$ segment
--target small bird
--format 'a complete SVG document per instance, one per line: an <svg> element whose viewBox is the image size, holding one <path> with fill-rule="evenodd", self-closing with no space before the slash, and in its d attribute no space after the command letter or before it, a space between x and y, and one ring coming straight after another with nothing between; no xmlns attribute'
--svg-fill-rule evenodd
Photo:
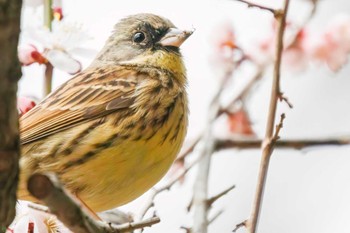
<svg viewBox="0 0 350 233"><path fill-rule="evenodd" d="M33 200L26 188L27 179L35 172L55 172L66 188L84 202L88 207L97 212L120 206L138 197L150 188L165 175L175 159L182 145L186 133L188 121L188 112L186 86L187 81L185 69L179 47L194 31L179 30L168 19L152 14L136 14L123 19L116 25L112 34L101 51L89 67L69 80L49 95L40 103L20 118L20 132L22 149L20 181L18 195L19 199Z"/></svg>

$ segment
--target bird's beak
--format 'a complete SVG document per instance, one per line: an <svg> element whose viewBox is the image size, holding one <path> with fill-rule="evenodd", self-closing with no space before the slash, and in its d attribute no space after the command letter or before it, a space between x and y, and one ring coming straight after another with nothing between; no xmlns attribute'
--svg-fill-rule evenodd
<svg viewBox="0 0 350 233"><path fill-rule="evenodd" d="M194 31L195 30L190 31L186 30L182 30L175 28L170 28L167 33L163 36L159 42L159 44L163 46L167 46L180 47L183 42L190 36L191 36Z"/></svg>

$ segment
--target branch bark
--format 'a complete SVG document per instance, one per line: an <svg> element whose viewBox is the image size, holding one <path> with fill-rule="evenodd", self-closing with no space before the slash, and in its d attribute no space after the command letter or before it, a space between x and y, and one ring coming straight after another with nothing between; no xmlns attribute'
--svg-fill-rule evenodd
<svg viewBox="0 0 350 233"><path fill-rule="evenodd" d="M350 137L339 138L319 139L311 139L289 140L279 140L275 142L275 148L298 149L302 149L307 147L318 146L333 146L350 145ZM241 140L228 139L226 140L218 140L216 146L216 150L233 149L257 149L261 148L262 140L251 140L247 139Z"/></svg>
<svg viewBox="0 0 350 233"><path fill-rule="evenodd" d="M215 137L212 132L212 127L217 117L220 112L220 96L224 88L226 83L232 75L233 70L236 66L232 66L230 69L225 72L225 76L221 85L218 89L213 98L210 105L207 120L207 126L203 133L201 141L204 145L202 151L200 151L200 161L199 161L197 174L195 180L193 198L193 206L194 212L193 233L206 233L208 228L208 210L209 210L207 202L208 196L208 184L210 168L212 154L214 153L216 145L216 141Z"/></svg>
<svg viewBox="0 0 350 233"><path fill-rule="evenodd" d="M262 10L264 10L270 12L276 16L277 12L277 11L272 8L270 8L265 6L250 2L251 1L241 0L234 0L245 4L249 7L247 8L258 8Z"/></svg>
<svg viewBox="0 0 350 233"><path fill-rule="evenodd" d="M51 93L52 89L53 70L54 68L50 62L49 61L46 65L45 63L44 81L43 96L44 97ZM52 0L44 0L44 26L51 31L52 29L53 12L52 9Z"/></svg>
<svg viewBox="0 0 350 233"><path fill-rule="evenodd" d="M271 155L274 149L274 145L278 138L278 132L282 125L284 117L281 117L281 121L279 125L276 129L277 133L274 134L276 111L278 99L281 94L280 87L280 73L282 57L284 32L286 21L286 17L288 10L289 4L289 0L284 0L284 7L280 14L277 15L276 18L278 22L278 28L277 32L275 60L274 71L271 95L270 100L270 104L266 129L265 138L262 147L262 154L256 190L251 213L250 217L246 223L247 228L249 233L255 233L257 228L258 220L262 203L263 195L264 190L268 171L269 163Z"/></svg>
<svg viewBox="0 0 350 233"><path fill-rule="evenodd" d="M137 222L126 223L114 226L94 219L85 208L74 199L62 186L58 180L57 177L52 174L33 174L28 181L28 190L33 196L40 200L48 206L51 213L55 214L59 220L73 232L78 233L116 233L129 232L133 230L151 226L161 221L157 216L143 221Z"/></svg>
<svg viewBox="0 0 350 233"><path fill-rule="evenodd" d="M0 232L5 232L7 227L12 221L15 215L16 193L18 181L18 173L19 167L18 163L20 150L19 148L18 114L16 104L17 82L21 75L20 65L17 56L17 52L18 40L20 29L21 0L4 0L0 2L0 49L1 53L0 60L0 133Z"/></svg>
<svg viewBox="0 0 350 233"><path fill-rule="evenodd" d="M215 96L210 108L210 112L209 112L207 128L204 133L202 142L203 140L204 147L200 154L201 160L199 161L197 174L195 180L193 199L194 214L193 233L207 233L208 223L208 207L207 203L208 193L208 183L211 160L211 156L215 150L216 145L216 141L214 136L212 132L212 123L215 119L220 109L219 98L221 91L219 91L217 96Z"/></svg>

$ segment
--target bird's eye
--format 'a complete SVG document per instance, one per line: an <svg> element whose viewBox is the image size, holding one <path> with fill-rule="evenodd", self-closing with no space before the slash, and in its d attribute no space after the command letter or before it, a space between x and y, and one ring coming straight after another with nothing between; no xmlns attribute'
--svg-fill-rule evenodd
<svg viewBox="0 0 350 233"><path fill-rule="evenodd" d="M133 37L133 41L136 43L140 43L145 40L145 34L142 32L138 32L136 33L135 33Z"/></svg>

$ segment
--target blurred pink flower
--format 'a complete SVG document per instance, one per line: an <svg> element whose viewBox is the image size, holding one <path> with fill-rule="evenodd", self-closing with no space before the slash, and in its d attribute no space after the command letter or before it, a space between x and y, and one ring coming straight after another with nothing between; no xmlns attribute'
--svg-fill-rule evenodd
<svg viewBox="0 0 350 233"><path fill-rule="evenodd" d="M328 35L324 35L319 39L315 39L309 48L311 57L315 60L321 63L326 63L330 70L335 71L333 72L339 71L342 67L342 66L346 64L348 60L348 52L347 52L338 44L334 41Z"/></svg>
<svg viewBox="0 0 350 233"><path fill-rule="evenodd" d="M242 108L237 111L233 113L229 113L228 116L228 123L229 129L231 133L236 134L250 136L254 136L255 134L254 130L253 132L251 121L250 121L248 113Z"/></svg>
<svg viewBox="0 0 350 233"><path fill-rule="evenodd" d="M34 45L30 44L25 44L27 45L22 45L18 47L18 57L21 64L25 66L30 65L36 62L40 64L43 64L47 62L47 61Z"/></svg>
<svg viewBox="0 0 350 233"><path fill-rule="evenodd" d="M233 61L234 63L236 53L238 48L236 38L234 31L233 26L230 22L226 21L215 27L215 32L213 33L212 42L214 49L213 53L214 52L213 56L215 63L227 63L232 64Z"/></svg>
<svg viewBox="0 0 350 233"><path fill-rule="evenodd" d="M300 72L304 70L309 67L308 66L310 61L310 57L307 50L307 40L309 39L308 34L305 29L301 29L296 36L295 39L291 45L290 45L286 48L285 49L283 53L283 65L288 69L295 72Z"/></svg>
<svg viewBox="0 0 350 233"><path fill-rule="evenodd" d="M19 112L19 116L21 116L26 113L30 110L35 107L36 103L32 98L26 97L18 97L17 102L17 108Z"/></svg>
<svg viewBox="0 0 350 233"><path fill-rule="evenodd" d="M271 21L271 27L268 33L264 35L259 36L251 45L250 47L245 48L245 51L248 58L252 61L261 66L264 66L270 64L273 60L274 56L275 44L275 42L276 20Z"/></svg>
<svg viewBox="0 0 350 233"><path fill-rule="evenodd" d="M350 53L350 16L348 15L341 14L337 16L330 22L330 23L326 30L325 35L330 38L336 44L347 52Z"/></svg>
<svg viewBox="0 0 350 233"><path fill-rule="evenodd" d="M254 44L251 48L247 48L247 55L251 60L259 65L265 65L269 63L273 60L274 52L274 36L272 33L268 36L263 38L255 43Z"/></svg>
<svg viewBox="0 0 350 233"><path fill-rule="evenodd" d="M321 63L326 63L329 68L334 72L338 71L348 62L348 58L350 51L350 20L349 16L339 15L331 21L329 25L321 36L315 37L309 43L309 52L312 58L317 61Z"/></svg>
<svg viewBox="0 0 350 233"><path fill-rule="evenodd" d="M53 8L53 15L55 19L60 21L61 20L63 19L63 12L62 7L57 7L57 6Z"/></svg>

